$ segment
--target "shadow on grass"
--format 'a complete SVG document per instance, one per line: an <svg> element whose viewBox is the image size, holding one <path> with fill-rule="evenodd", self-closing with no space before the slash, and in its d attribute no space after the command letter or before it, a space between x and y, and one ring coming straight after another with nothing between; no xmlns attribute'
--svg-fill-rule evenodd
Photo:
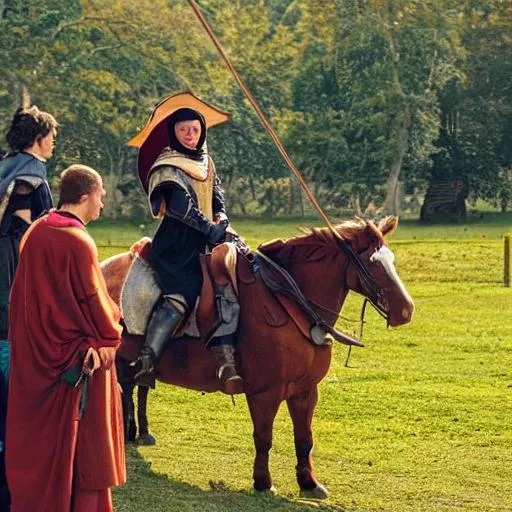
<svg viewBox="0 0 512 512"><path fill-rule="evenodd" d="M114 490L114 504L116 512L168 512L172 511L189 512L197 511L206 512L258 512L270 510L276 510L286 512L306 512L316 510L327 512L349 512L345 509L325 503L297 499L293 500L277 496L270 493L257 493L253 491L233 491L221 481L212 480L210 484L211 490L204 490L196 486L172 479L167 476L153 472L150 465L140 454L135 446L128 445L126 451L128 471L128 480L125 485Z"/></svg>

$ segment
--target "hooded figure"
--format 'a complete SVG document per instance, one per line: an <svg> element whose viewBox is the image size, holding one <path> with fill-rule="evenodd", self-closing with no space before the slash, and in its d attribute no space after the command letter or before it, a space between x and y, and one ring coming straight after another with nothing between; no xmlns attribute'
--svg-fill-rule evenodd
<svg viewBox="0 0 512 512"><path fill-rule="evenodd" d="M152 214L162 220L152 241L150 260L162 292L162 299L153 312L148 324L145 343L136 362L137 371L136 378L143 384L154 384L154 366L170 339L194 305L202 287L202 277L200 258L209 248L225 241L228 220L225 212L224 193L206 146L207 126L203 115L193 108L178 108L165 120L169 145L165 147L150 167L143 187L147 190ZM242 380L236 371L234 356L234 333L215 338L209 344L217 359L218 376L226 393L232 394L242 392Z"/></svg>

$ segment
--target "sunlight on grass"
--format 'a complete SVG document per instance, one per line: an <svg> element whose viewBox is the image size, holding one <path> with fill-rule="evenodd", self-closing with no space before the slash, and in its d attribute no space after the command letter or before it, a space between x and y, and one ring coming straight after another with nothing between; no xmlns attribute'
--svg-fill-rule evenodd
<svg viewBox="0 0 512 512"><path fill-rule="evenodd" d="M253 459L252 426L244 397L239 397L235 408L223 394L206 395L160 384L149 394L150 429L158 439L156 447L127 447L129 482L113 493L117 512L154 511L249 511L274 510L296 512L313 510L359 512L512 511L512 431L510 427L510 408L512 348L512 302L510 289L503 288L502 235L510 230L511 216L491 217L457 226L422 226L412 221L404 221L390 240L397 259L397 267L417 306L412 324L396 329L386 329L383 319L371 309L367 312L363 340L366 348L353 350L346 368L347 347L335 345L330 371L320 386L320 398L314 421L316 474L331 492L328 502L318 505L298 500L292 430L286 407L282 407L275 422L270 467L279 495L258 495L251 492ZM271 221L234 219L234 226L253 248L266 240L296 235L298 226L312 226L320 222L290 220ZM123 250L150 230L145 226L101 224L91 230L100 247L101 258ZM358 320L362 299L350 294L337 326L350 334L359 332Z"/></svg>

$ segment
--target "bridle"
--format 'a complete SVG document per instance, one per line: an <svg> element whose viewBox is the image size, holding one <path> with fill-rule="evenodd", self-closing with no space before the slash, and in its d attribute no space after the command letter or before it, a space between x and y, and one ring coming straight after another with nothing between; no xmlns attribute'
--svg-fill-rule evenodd
<svg viewBox="0 0 512 512"><path fill-rule="evenodd" d="M358 340L361 342L363 338L363 332L365 321L366 306L369 302L381 316L386 320L387 326L389 326L388 313L384 308L382 304L384 296L383 290L376 280L370 272L367 266L361 257L351 246L347 241L339 237L335 237L336 243L347 256L350 262L354 265L357 270L364 296L364 300L362 306L359 321L360 327ZM349 362L353 346L349 346L347 356L345 362L345 367L349 367ZM381 246L374 251L369 259L372 261L378 253L385 246Z"/></svg>
<svg viewBox="0 0 512 512"><path fill-rule="evenodd" d="M361 257L352 247L350 243L340 237L335 237L336 244L347 256L351 264L356 268L362 288L363 294L368 302L370 302L379 314L388 321L388 314L383 305L384 293L382 288L370 272L368 267ZM363 307L363 312L364 310L365 304Z"/></svg>
<svg viewBox="0 0 512 512"><path fill-rule="evenodd" d="M313 320L316 326L329 333L338 341L351 346L353 345L364 346L360 342L340 332L315 310L315 306L328 311L323 305L313 304L304 295L293 278L283 267L259 250L253 253L252 263L256 265L264 282L273 293L280 293L294 299ZM379 314L387 320L388 314L384 306L384 295L383 290L371 273L361 256L351 247L350 243L340 237L335 237L337 245L348 257L347 272L350 264L354 265L358 274L365 299L360 316L361 328L361 337L365 311L368 301L372 304ZM258 263L257 258L276 271L285 284L280 283L265 271L265 267ZM379 247L372 254L369 260L375 259L383 247ZM339 313L329 311L339 317Z"/></svg>

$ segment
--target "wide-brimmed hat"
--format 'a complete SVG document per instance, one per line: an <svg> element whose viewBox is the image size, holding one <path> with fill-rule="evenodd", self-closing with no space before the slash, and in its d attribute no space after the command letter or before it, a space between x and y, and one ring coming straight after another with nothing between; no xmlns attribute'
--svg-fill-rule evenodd
<svg viewBox="0 0 512 512"><path fill-rule="evenodd" d="M153 110L144 128L134 137L127 144L138 148L138 159L137 163L139 179L143 188L147 193L147 177L150 169L156 159L169 142L166 124L167 119L177 110L183 108L190 108L199 112L203 115L207 128L227 122L230 119L231 115L216 108L205 102L190 92L182 92L166 98L159 103Z"/></svg>

